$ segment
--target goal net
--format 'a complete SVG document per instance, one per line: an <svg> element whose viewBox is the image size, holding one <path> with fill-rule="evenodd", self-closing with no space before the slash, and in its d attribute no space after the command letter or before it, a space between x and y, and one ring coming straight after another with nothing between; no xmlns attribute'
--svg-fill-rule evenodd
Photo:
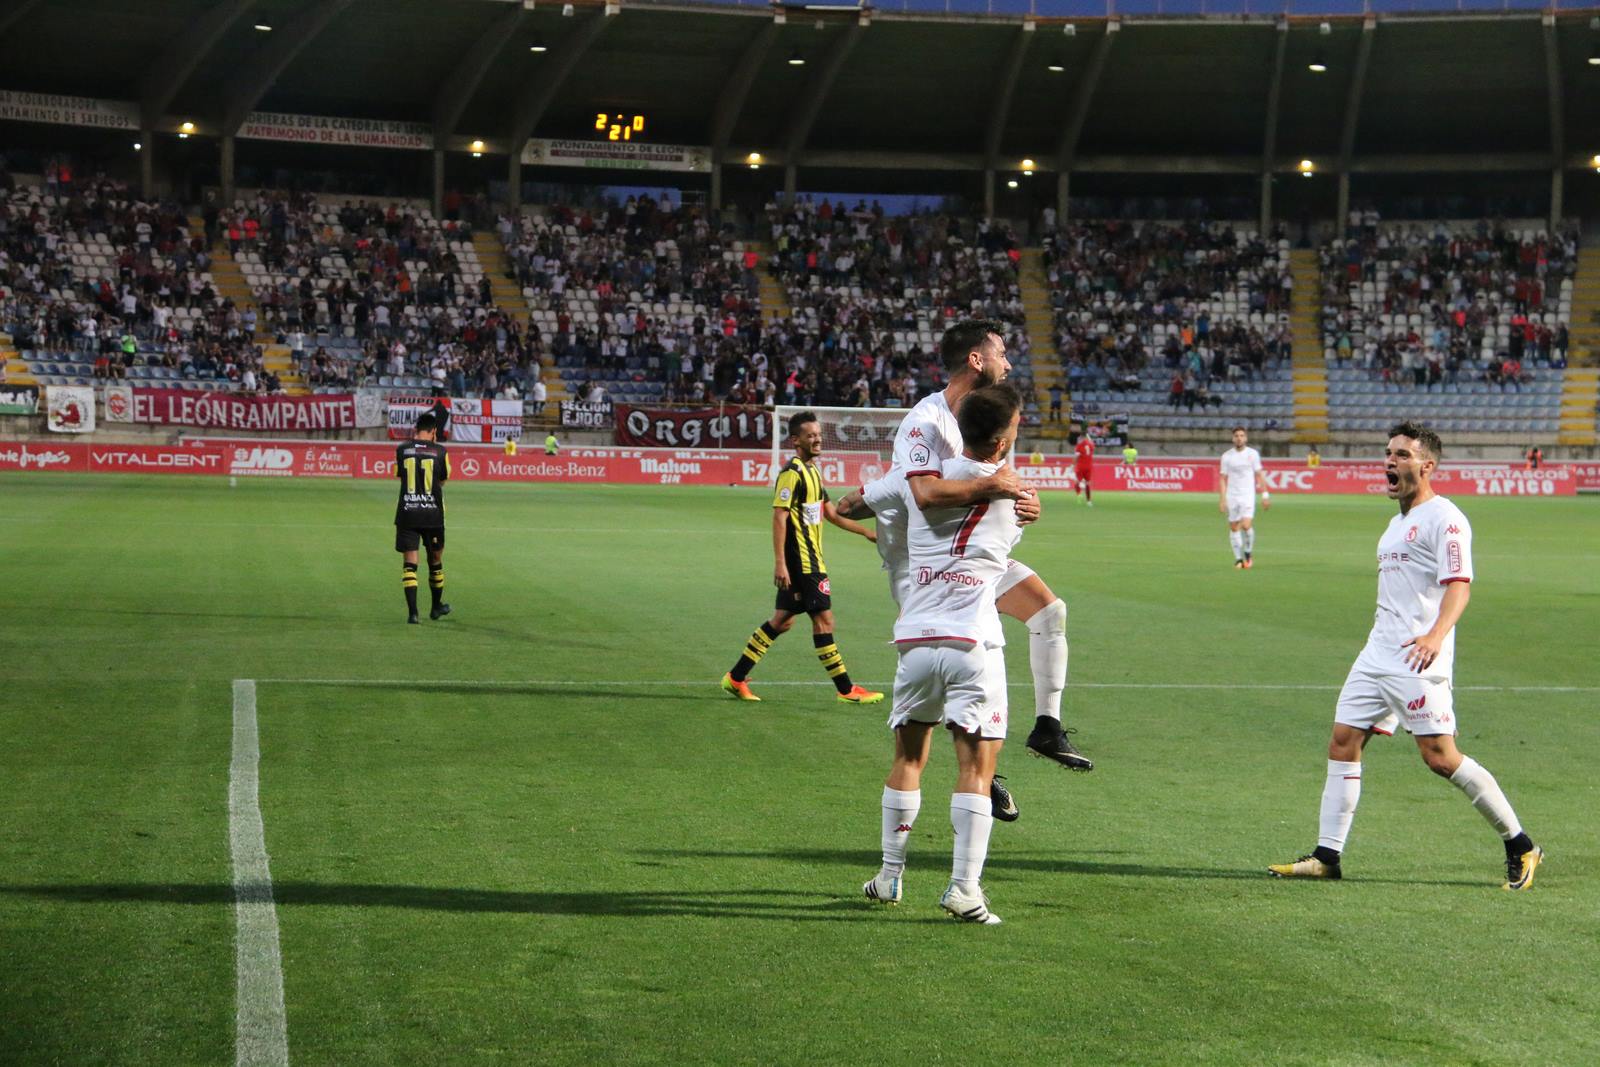
<svg viewBox="0 0 1600 1067"><path fill-rule="evenodd" d="M789 431L789 421L796 413L809 412L817 417L823 436L822 452L818 459L824 483L836 487L856 487L879 477L891 467L895 433L908 410L899 408L816 407L777 405L772 411L771 444L771 474L773 478L794 453Z"/></svg>

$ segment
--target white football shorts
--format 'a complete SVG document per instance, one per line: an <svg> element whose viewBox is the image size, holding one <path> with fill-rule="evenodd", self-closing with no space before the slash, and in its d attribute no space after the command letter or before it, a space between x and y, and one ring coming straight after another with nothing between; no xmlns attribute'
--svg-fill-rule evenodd
<svg viewBox="0 0 1600 1067"><path fill-rule="evenodd" d="M1008 714L1004 651L1001 647L989 648L960 642L908 645L901 650L894 685L892 710L887 724L895 729L909 722L945 724L986 739L1003 739L1007 734Z"/></svg>
<svg viewBox="0 0 1600 1067"><path fill-rule="evenodd" d="M1003 597L1008 591L1027 579L1034 576L1036 572L1026 565L1012 559L1007 561L1007 568L996 584L996 599Z"/></svg>
<svg viewBox="0 0 1600 1067"><path fill-rule="evenodd" d="M1227 519L1230 523L1248 519L1253 519L1255 511L1255 499L1253 496L1247 499L1239 499L1229 498L1227 502Z"/></svg>
<svg viewBox="0 0 1600 1067"><path fill-rule="evenodd" d="M1337 700L1335 721L1362 730L1372 729L1380 733L1393 734L1397 718L1411 734L1420 736L1453 735L1458 731L1453 709L1453 691L1450 679L1415 675L1373 674L1353 667L1346 679Z"/></svg>

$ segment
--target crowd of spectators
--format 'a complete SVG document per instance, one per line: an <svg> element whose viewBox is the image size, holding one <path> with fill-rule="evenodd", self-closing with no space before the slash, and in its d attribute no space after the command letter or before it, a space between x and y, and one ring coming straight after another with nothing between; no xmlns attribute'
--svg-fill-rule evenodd
<svg viewBox="0 0 1600 1067"><path fill-rule="evenodd" d="M1276 232L1268 239L1226 224L1195 222L1172 224L1098 220L1049 228L1044 237L1045 268L1053 311L1054 344L1072 391L1092 387L1128 392L1169 376L1173 406L1206 404L1214 382L1260 378L1291 355L1292 339L1288 321L1293 285L1285 235Z"/></svg>
<svg viewBox="0 0 1600 1067"><path fill-rule="evenodd" d="M210 276L210 250L202 234L191 234L184 209L169 201L145 202L134 197L125 184L98 174L82 178L58 165L45 188L17 188L7 174L0 187L0 323L20 349L73 356L92 364L96 378L123 378L136 367L166 368L168 376L192 380L231 381L251 390L269 390L278 385L262 366L260 349L253 344L255 311L219 297Z"/></svg>
<svg viewBox="0 0 1600 1067"><path fill-rule="evenodd" d="M1321 250L1323 343L1329 364L1363 368L1382 381L1419 388L1477 379L1512 390L1529 381L1534 367L1565 367L1568 353L1571 279L1577 268L1578 234L1574 228L1554 233L1487 220L1468 225L1383 225L1374 211L1353 218L1345 240L1328 242Z"/></svg>

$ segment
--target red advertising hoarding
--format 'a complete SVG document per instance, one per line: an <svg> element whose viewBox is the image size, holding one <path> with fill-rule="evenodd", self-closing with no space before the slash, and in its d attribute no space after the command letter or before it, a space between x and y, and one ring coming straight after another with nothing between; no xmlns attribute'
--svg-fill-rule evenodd
<svg viewBox="0 0 1600 1067"><path fill-rule="evenodd" d="M393 475L394 445L369 442L204 438L173 445L0 442L0 470L136 473L179 473L261 477L387 478ZM775 475L767 452L754 450L599 447L568 448L553 457L533 448L508 457L500 446L450 445L453 478L459 481L488 481L769 486ZM1433 478L1434 487L1446 496L1569 496L1580 490L1600 489L1600 464L1550 464L1532 471L1517 463L1458 463L1442 467ZM1157 459L1130 464L1108 458L1095 460L1094 486L1101 490L1217 493L1218 462L1214 459ZM1380 463L1329 461L1314 469L1292 460L1264 460L1266 483L1275 494L1382 494L1387 488ZM876 453L836 452L819 457L823 481L838 495L881 475L887 467ZM1074 456L1014 456L1019 475L1044 490L1070 490L1075 485Z"/></svg>

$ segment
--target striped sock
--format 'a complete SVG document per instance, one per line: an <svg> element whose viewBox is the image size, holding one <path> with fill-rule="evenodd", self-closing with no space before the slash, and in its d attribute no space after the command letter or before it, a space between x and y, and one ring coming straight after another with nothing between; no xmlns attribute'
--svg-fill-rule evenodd
<svg viewBox="0 0 1600 1067"><path fill-rule="evenodd" d="M432 596L432 605L436 609L441 605L443 597L444 581L444 574L441 563L437 565L430 563L429 568L429 583Z"/></svg>
<svg viewBox="0 0 1600 1067"><path fill-rule="evenodd" d="M781 631L775 630L770 624L764 622L750 637L740 658L729 673L733 681L744 681L753 668L770 649L774 641L781 635Z"/></svg>
<svg viewBox="0 0 1600 1067"><path fill-rule="evenodd" d="M416 563L403 563L402 585L410 615L417 613L417 590L418 584Z"/></svg>
<svg viewBox="0 0 1600 1067"><path fill-rule="evenodd" d="M839 693L843 694L851 692L852 684L832 633L814 633L813 637L817 656L822 665L832 679Z"/></svg>

